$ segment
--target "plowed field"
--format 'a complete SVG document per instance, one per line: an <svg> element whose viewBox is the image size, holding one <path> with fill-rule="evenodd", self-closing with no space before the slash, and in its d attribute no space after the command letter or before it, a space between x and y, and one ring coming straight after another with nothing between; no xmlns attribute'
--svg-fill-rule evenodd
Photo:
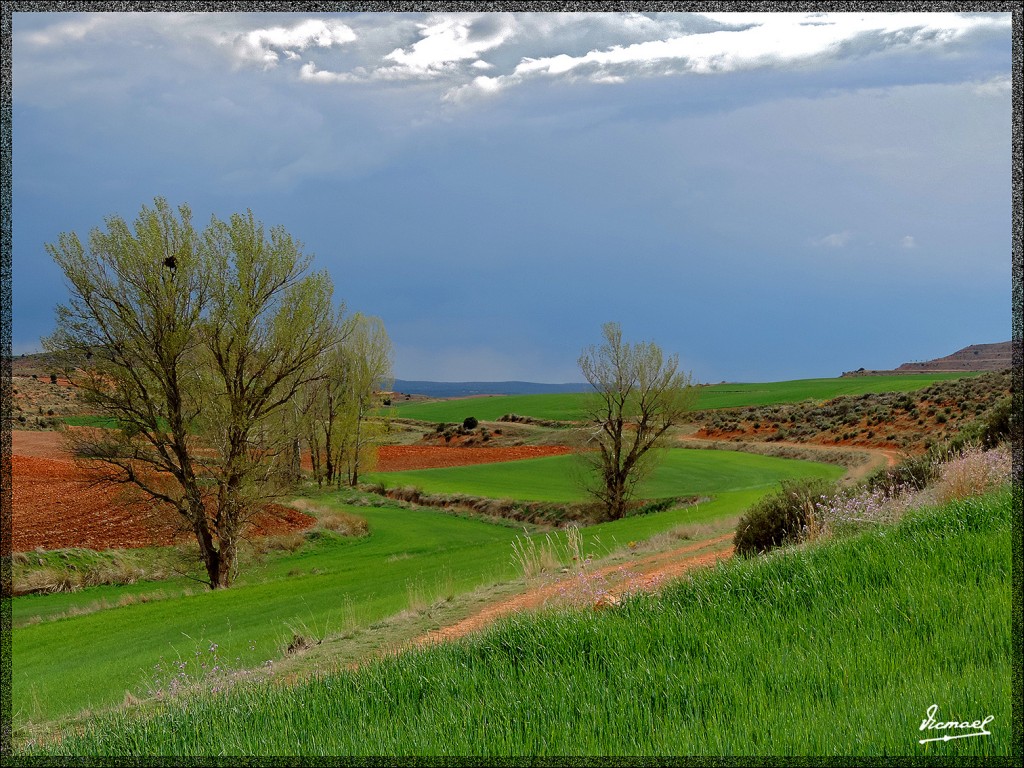
<svg viewBox="0 0 1024 768"><path fill-rule="evenodd" d="M571 452L571 448L564 446L465 447L429 446L406 446L397 445L380 447L375 471L384 472L449 467L547 457L561 455Z"/></svg>
<svg viewBox="0 0 1024 768"><path fill-rule="evenodd" d="M12 551L19 552L39 548L47 550L74 547L95 549L128 548L170 544L191 539L191 532L182 529L175 513L129 493L127 488L97 483L98 477L77 464L65 451L60 433L50 432L13 431L12 437ZM311 527L315 519L294 509L273 505L257 516L251 531L254 535L272 535Z"/></svg>
<svg viewBox="0 0 1024 768"><path fill-rule="evenodd" d="M191 532L183 529L174 512L140 499L125 488L97 483L97 477L75 462L66 450L60 432L12 431L12 547L13 551L82 547L94 549L129 548L170 544L191 539ZM379 452L377 471L391 471L458 466L560 455L571 451L568 447L548 446L493 447L383 446ZM291 508L273 505L256 519L251 533L258 535L271 535L309 528L315 519Z"/></svg>

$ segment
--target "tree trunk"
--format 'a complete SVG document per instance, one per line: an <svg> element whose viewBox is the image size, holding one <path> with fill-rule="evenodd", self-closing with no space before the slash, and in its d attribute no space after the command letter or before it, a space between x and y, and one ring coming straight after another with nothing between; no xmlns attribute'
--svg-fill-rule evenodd
<svg viewBox="0 0 1024 768"><path fill-rule="evenodd" d="M233 538L222 542L218 560L218 579L215 588L226 588L230 586L232 580L236 557L236 545Z"/></svg>
<svg viewBox="0 0 1024 768"><path fill-rule="evenodd" d="M607 485L608 495L608 505L609 515L612 520L616 520L625 516L627 499L626 498L626 477L624 473L617 473L609 476Z"/></svg>
<svg viewBox="0 0 1024 768"><path fill-rule="evenodd" d="M221 560L220 553L214 544L212 535L205 517L205 509L199 514L193 513L193 527L199 547L201 556L208 575L210 589L217 589L221 584L220 578Z"/></svg>

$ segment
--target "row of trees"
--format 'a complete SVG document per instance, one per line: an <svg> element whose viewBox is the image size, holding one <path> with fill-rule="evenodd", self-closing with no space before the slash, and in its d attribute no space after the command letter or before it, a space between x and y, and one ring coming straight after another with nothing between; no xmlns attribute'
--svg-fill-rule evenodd
<svg viewBox="0 0 1024 768"><path fill-rule="evenodd" d="M77 453L95 458L111 470L110 479L136 486L153 499L173 507L195 536L211 588L228 587L236 571L238 544L254 514L291 487L297 477L300 443L305 438L312 450L315 474L321 482L355 481L375 434L368 418L376 407L375 395L390 377L390 343L379 319L346 315L333 302L333 284L325 271L310 272L311 258L281 226L267 230L250 212L222 221L214 217L203 231L195 229L188 205L174 210L160 197L153 208L144 206L132 227L116 215L91 232L87 248L73 232L46 247L67 278L71 300L57 308L56 331L43 345L63 358L65 370L87 405L116 420L120 428L70 433Z"/></svg>

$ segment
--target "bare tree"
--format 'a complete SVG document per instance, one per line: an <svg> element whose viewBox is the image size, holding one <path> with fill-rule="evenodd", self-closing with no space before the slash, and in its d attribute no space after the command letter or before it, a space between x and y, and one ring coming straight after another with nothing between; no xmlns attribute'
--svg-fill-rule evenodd
<svg viewBox="0 0 1024 768"><path fill-rule="evenodd" d="M599 346L590 346L583 351L578 362L584 376L594 389L586 407L587 422L596 427L582 454L594 468L587 490L604 505L611 520L623 517L638 483L653 467L654 449L661 445L666 434L672 426L680 423L693 404L696 393L689 375L678 371L678 355L665 357L660 347L651 342L631 344L623 342L619 324L610 322L603 326L604 342Z"/></svg>
<svg viewBox="0 0 1024 768"><path fill-rule="evenodd" d="M211 588L229 587L236 567L237 544L252 514L285 487L284 455L290 460L294 441L284 429L283 407L307 378L309 365L330 341L332 285L325 274L302 275L310 262L283 229L272 229L269 238L252 216L233 216L229 224L213 219L204 234L195 232L187 205L175 211L160 197L153 208L143 207L132 228L119 217L108 217L105 230L92 230L87 251L75 234L64 234L46 249L65 273L71 289L70 302L57 308L57 329L44 345L64 358L66 372L88 405L117 421L118 429L68 434L80 453L87 453L110 470L110 479L136 486L152 499L172 506L195 535Z"/></svg>

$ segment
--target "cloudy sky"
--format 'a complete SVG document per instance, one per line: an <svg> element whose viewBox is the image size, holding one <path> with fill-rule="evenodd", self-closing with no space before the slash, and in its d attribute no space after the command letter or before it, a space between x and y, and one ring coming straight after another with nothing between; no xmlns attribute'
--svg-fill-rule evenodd
<svg viewBox="0 0 1024 768"><path fill-rule="evenodd" d="M599 341L602 322L617 320L630 340L655 340L701 382L774 380L836 375L856 367L885 368L1011 337L1011 14L710 13L618 14L14 13L13 18L13 352L32 352L53 328L54 305L66 295L63 278L43 248L66 230L85 235L112 213L131 219L157 196L192 206L197 223L249 209L267 225L284 225L333 277L337 296L351 309L382 317L395 346L395 375L405 379L577 381L580 348Z"/></svg>

